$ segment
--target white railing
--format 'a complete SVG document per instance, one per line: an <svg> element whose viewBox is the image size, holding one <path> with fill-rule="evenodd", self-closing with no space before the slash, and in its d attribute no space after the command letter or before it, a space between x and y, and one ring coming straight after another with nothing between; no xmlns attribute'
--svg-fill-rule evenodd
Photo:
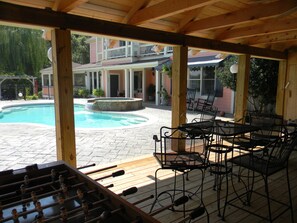
<svg viewBox="0 0 297 223"><path fill-rule="evenodd" d="M131 57L131 46L129 45L130 46L125 46L119 47L108 49L106 51L106 59L113 59L118 58Z"/></svg>

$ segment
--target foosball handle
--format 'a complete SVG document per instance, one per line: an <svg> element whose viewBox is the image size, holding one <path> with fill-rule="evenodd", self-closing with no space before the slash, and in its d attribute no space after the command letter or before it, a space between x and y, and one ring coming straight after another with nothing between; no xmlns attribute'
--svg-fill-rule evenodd
<svg viewBox="0 0 297 223"><path fill-rule="evenodd" d="M125 190L119 195L121 196L125 196L133 194L137 192L138 191L137 187L132 187L130 188Z"/></svg>

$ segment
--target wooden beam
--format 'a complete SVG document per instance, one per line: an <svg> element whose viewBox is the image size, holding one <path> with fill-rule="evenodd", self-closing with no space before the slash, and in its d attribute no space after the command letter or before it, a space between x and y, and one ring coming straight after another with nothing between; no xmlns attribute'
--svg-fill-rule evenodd
<svg viewBox="0 0 297 223"><path fill-rule="evenodd" d="M190 10L192 11L188 11L183 19L180 20L178 26L174 31L178 33L183 33L184 31L188 26L189 23L195 20L196 20L205 7L199 7L201 8Z"/></svg>
<svg viewBox="0 0 297 223"><path fill-rule="evenodd" d="M276 102L276 106L275 111L277 115L284 115L284 109L285 95L286 79L287 61L288 60L284 60L279 62L278 80L277 89Z"/></svg>
<svg viewBox="0 0 297 223"><path fill-rule="evenodd" d="M178 46L173 48L173 52L172 75L172 112L172 127L177 127L182 124L186 123L186 104L187 82L187 73L188 47ZM179 142L178 147L176 144L172 149L178 148L178 151L184 151L185 147L184 142Z"/></svg>
<svg viewBox="0 0 297 223"><path fill-rule="evenodd" d="M216 39L223 40L231 39L235 39L247 37L252 37L256 35L264 35L283 32L292 31L297 29L297 20L290 19L286 20L275 19L271 19L269 20L265 20L265 23L262 23L258 25L251 26L239 28L235 28L224 32L219 35Z"/></svg>
<svg viewBox="0 0 297 223"><path fill-rule="evenodd" d="M159 3L153 5L149 7L143 9L136 12L133 17L129 20L128 24L138 25L147 22L167 17L197 8L212 4L221 0L170 0L166 0Z"/></svg>
<svg viewBox="0 0 297 223"><path fill-rule="evenodd" d="M122 23L128 23L129 20L134 16L137 11L141 9L146 7L150 1L151 0L139 0L135 2L133 6L127 14L123 20Z"/></svg>
<svg viewBox="0 0 297 223"><path fill-rule="evenodd" d="M278 33L266 35L256 36L250 38L244 39L243 39L242 43L245 44L249 45L268 44L278 43L285 42L296 41L297 37L297 28L296 26L296 30L288 32L282 33Z"/></svg>
<svg viewBox="0 0 297 223"><path fill-rule="evenodd" d="M200 49L204 49L216 51L227 52L237 54L248 54L259 57L274 59L286 59L287 55L283 52L252 47L238 44L234 44L215 40L184 35L182 34L161 31L112 22L77 16L60 12L38 9L10 4L8 3L0 2L0 21L12 22L22 24L28 24L45 27L68 29L75 31L121 38L134 40L151 42L168 45L178 45L187 46Z"/></svg>
<svg viewBox="0 0 297 223"><path fill-rule="evenodd" d="M72 10L80 5L85 3L89 1L87 0L55 0L54 5L52 8L53 10L63 12L68 12Z"/></svg>
<svg viewBox="0 0 297 223"><path fill-rule="evenodd" d="M234 119L235 121L242 120L243 120L245 113L247 109L248 89L249 81L250 61L250 56L248 55L240 55L239 57L237 78L236 81L236 87L235 106L235 110Z"/></svg>
<svg viewBox="0 0 297 223"><path fill-rule="evenodd" d="M266 18L270 18L278 16L283 13L287 13L290 11L294 11L297 7L297 1L293 0L285 0L281 1L274 2L267 4L260 4L256 6L252 6L252 8L240 9L240 10L225 14L206 18L206 19L197 20L191 23L184 32L187 34L201 30L205 30L224 27L229 26L233 26L239 24L245 23Z"/></svg>
<svg viewBox="0 0 297 223"><path fill-rule="evenodd" d="M56 29L52 31L53 63L54 87L55 112L56 124L57 156L58 160L62 160L74 167L76 167L76 154L75 139L74 116L73 93L72 61L71 54L71 35L69 30L62 30Z"/></svg>

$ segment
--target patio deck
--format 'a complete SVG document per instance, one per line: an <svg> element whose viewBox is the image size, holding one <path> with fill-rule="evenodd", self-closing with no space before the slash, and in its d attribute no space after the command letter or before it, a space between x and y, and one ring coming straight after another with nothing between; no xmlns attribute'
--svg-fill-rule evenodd
<svg viewBox="0 0 297 223"><path fill-rule="evenodd" d="M124 190L133 186L137 186L138 190L136 194L123 197L132 203L154 194L154 174L159 165L153 156L147 156L140 159L118 164L116 168L89 175L92 179L107 175L117 170L125 170L125 175L115 178L110 178L99 181L102 185L108 185L112 183L115 186L109 189L116 193L120 193ZM213 177L207 171L204 183L204 202L210 215L210 222L224 222L217 215L216 193L213 189ZM265 222L264 220L228 205L226 211L225 222L232 223L238 222L242 223L247 222ZM297 219L297 154L295 150L291 156L289 166L293 206L294 210L295 219ZM284 177L285 171L284 171L270 178L271 182L271 193L274 198L281 198L286 199L287 191L286 182ZM167 210L154 216L157 219L161 222L178 222L183 218L182 213L174 212ZM160 170L157 177L163 181L157 185L167 189L172 187L173 177L173 172L170 170ZM266 211L266 199L262 197L254 196L250 208L251 211ZM199 179L199 171L194 171L189 174L189 181L186 182L187 189L195 188ZM138 205L137 206L146 212L149 212L153 199L150 199ZM290 212L288 211L274 222L290 222ZM263 180L256 182L256 187L258 191L263 191ZM205 215L192 222L207 222ZM93 167L82 170L82 172L102 168L102 166L98 167ZM274 214L278 211L278 206L273 205L272 208ZM223 182L222 195L225 191L225 181ZM233 189L230 190L230 196L234 195ZM193 205L193 201L189 201L189 205ZM178 177L179 183L181 182L181 176Z"/></svg>

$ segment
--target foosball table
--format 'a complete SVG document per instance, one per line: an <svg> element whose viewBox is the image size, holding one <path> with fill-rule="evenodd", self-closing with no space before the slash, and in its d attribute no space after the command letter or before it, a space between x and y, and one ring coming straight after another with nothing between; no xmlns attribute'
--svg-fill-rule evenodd
<svg viewBox="0 0 297 223"><path fill-rule="evenodd" d="M88 223L92 222L123 223L127 222L134 223L158 222L158 221L121 197L95 181L86 175L68 165L62 161L54 162L40 165L34 164L18 170L9 170L0 172L0 222L31 222L71 222L79 223L83 222Z"/></svg>

